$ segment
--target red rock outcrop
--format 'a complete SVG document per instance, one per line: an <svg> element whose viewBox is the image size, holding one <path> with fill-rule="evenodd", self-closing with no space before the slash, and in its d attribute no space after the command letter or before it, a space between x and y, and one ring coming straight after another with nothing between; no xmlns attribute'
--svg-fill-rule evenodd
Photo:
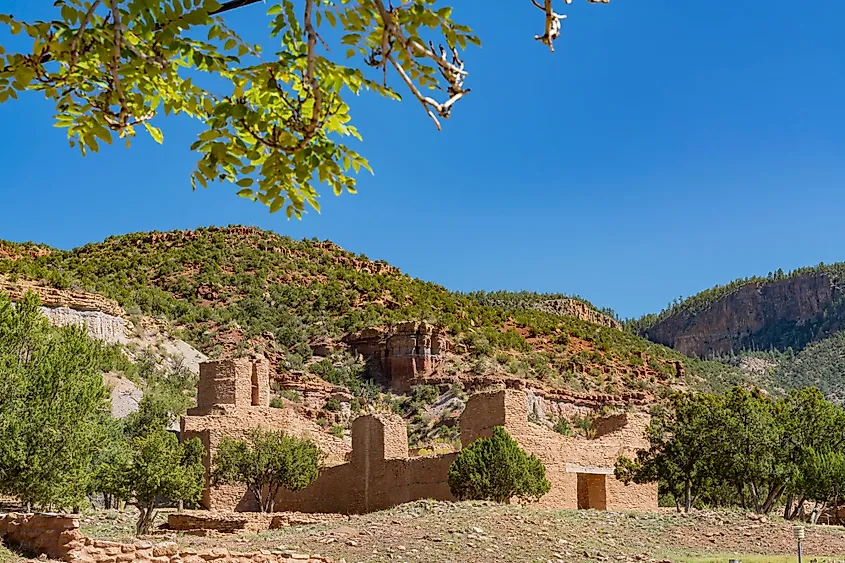
<svg viewBox="0 0 845 563"><path fill-rule="evenodd" d="M17 260L23 258L33 259L51 254L53 250L44 246L25 244L7 244L0 241L0 259L5 260Z"/></svg>
<svg viewBox="0 0 845 563"><path fill-rule="evenodd" d="M436 368L451 349L451 342L442 328L433 326L423 322L404 322L387 329L377 328L369 328L347 337L346 341L356 352L379 361L390 382L390 387L397 392L407 392L415 379L430 373Z"/></svg>
<svg viewBox="0 0 845 563"><path fill-rule="evenodd" d="M657 323L647 331L646 337L655 342L674 348L683 354L704 357L736 351L754 344L765 349L767 343L755 341L755 337L762 331L779 323L786 325L800 325L823 313L827 307L842 296L842 291L826 273L804 275L769 283L748 283L697 312L680 312Z"/></svg>

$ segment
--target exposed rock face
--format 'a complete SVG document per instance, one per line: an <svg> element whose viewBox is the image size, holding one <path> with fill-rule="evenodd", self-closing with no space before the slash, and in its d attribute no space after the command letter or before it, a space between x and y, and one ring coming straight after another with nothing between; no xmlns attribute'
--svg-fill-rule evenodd
<svg viewBox="0 0 845 563"><path fill-rule="evenodd" d="M590 307L586 303L572 299L556 299L554 300L548 300L536 303L531 308L541 311L564 316L570 316L595 324L617 329L621 329L621 324L614 319Z"/></svg>
<svg viewBox="0 0 845 563"><path fill-rule="evenodd" d="M21 301L29 290L38 295L42 305L41 310L53 326L78 326L84 328L90 337L110 343L125 342L128 322L124 320L125 312L116 302L96 294L78 291L64 290L42 286L27 280L12 281L0 275L0 292L8 295L12 301Z"/></svg>
<svg viewBox="0 0 845 563"><path fill-rule="evenodd" d="M507 309L530 309L557 315L574 317L587 322L621 330L621 324L613 318L598 311L584 302L574 299L547 299L538 301L526 300L503 300L486 298L481 301L487 305Z"/></svg>
<svg viewBox="0 0 845 563"><path fill-rule="evenodd" d="M753 346L765 348L771 345L771 333L776 326L790 327L799 326L815 318L834 302L842 296L842 291L827 274L809 274L770 283L749 283L715 302L705 309L694 313L682 312L662 320L648 330L646 337L657 343L672 347L684 354L702 357L728 353Z"/></svg>
<svg viewBox="0 0 845 563"><path fill-rule="evenodd" d="M407 392L417 377L431 372L439 365L446 353L450 351L451 344L443 329L421 322L405 322L388 329L368 328L347 338L347 342L356 352L379 361L390 382L391 388L398 392Z"/></svg>
<svg viewBox="0 0 845 563"><path fill-rule="evenodd" d="M51 308L47 307L40 307L41 312L48 318L51 325L59 327L66 326L78 326L84 328L90 338L101 340L108 343L125 342L127 323L123 318L114 316L98 311L79 310L66 307Z"/></svg>
<svg viewBox="0 0 845 563"><path fill-rule="evenodd" d="M0 275L0 292L6 293L12 301L21 301L28 290L37 294L41 301L42 306L49 308L55 308L64 307L80 311L98 311L116 317L126 316L126 314L117 302L96 294L78 291L58 289L39 285L31 281L23 280L13 282Z"/></svg>

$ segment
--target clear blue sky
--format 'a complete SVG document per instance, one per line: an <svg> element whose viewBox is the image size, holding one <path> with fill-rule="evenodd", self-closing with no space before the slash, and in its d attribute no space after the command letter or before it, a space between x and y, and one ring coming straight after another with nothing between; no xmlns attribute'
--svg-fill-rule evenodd
<svg viewBox="0 0 845 563"><path fill-rule="evenodd" d="M2 181L0 185L0 239L39 241L65 249L124 232L194 228L201 225L251 224L295 237L331 239L347 249L390 262L410 274L456 290L501 289L575 293L629 316L658 310L675 298L742 276L845 259L845 32L845 3L840 0L743 2L616 0L605 6L574 1L555 55L533 40L541 25L539 12L526 0L456 0L455 18L473 25L485 44L467 55L471 92L438 134L415 102L389 103L367 93L353 102L355 120L366 139L360 150L370 159L376 174L361 176L358 196L322 197L323 214L310 213L300 223L238 198L227 183L192 193L188 180L195 158L188 149L196 129L183 120L164 121L165 145L143 140L127 151L120 144L84 159L67 145L64 131L51 127L50 107L34 94L0 107ZM23 17L50 17L49 1L4 0L2 10ZM230 21L248 34L262 33L266 22L261 5L238 11Z"/></svg>

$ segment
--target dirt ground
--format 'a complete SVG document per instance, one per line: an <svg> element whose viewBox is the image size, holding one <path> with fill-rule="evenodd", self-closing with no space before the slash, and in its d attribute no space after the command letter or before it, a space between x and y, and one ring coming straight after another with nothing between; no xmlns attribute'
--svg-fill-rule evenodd
<svg viewBox="0 0 845 563"><path fill-rule="evenodd" d="M621 513L590 511L544 511L512 505L419 501L392 509L367 515L344 517L329 523L293 527L242 536L217 534L206 538L161 531L154 540L173 540L185 546L200 547L224 546L233 551L271 550L292 550L325 556L348 563L359 562L584 562L589 561L726 562L732 557L747 563L795 561L795 542L792 538L792 524L778 518L752 519L742 512L697 511L689 516L666 510L656 514ZM845 526L807 526L803 548L805 562L845 562ZM83 517L83 532L94 538L130 540L134 515L131 510L124 512L101 512Z"/></svg>

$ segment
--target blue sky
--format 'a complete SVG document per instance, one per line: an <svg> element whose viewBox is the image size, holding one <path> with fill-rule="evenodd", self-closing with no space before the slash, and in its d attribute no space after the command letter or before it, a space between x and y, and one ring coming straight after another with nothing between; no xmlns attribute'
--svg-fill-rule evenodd
<svg viewBox="0 0 845 563"><path fill-rule="evenodd" d="M51 127L51 107L34 94L0 106L0 164L0 238L17 241L34 240L65 249L125 232L194 228L203 225L250 224L295 237L329 239L354 252L389 261L409 274L458 290L522 289L578 294L628 317L658 310L673 299L738 277L845 259L845 102L845 4L840 0L727 2L638 0L600 5L574 0L554 55L532 38L542 25L540 13L526 0L460 0L453 16L473 26L485 45L466 54L471 92L438 134L415 101L388 102L368 93L353 101L354 119L366 140L359 150L370 159L376 174L360 176L358 195L322 196L322 210L296 222L238 197L227 183L192 193L188 179L196 158L188 149L196 129L183 119L160 122L166 137L162 147L145 138L128 151L119 144L84 159L67 145L64 131ZM250 35L264 33L263 6L253 6L232 14L232 25ZM52 18L48 1L4 0L2 10L23 17ZM11 45L4 30L0 44Z"/></svg>

